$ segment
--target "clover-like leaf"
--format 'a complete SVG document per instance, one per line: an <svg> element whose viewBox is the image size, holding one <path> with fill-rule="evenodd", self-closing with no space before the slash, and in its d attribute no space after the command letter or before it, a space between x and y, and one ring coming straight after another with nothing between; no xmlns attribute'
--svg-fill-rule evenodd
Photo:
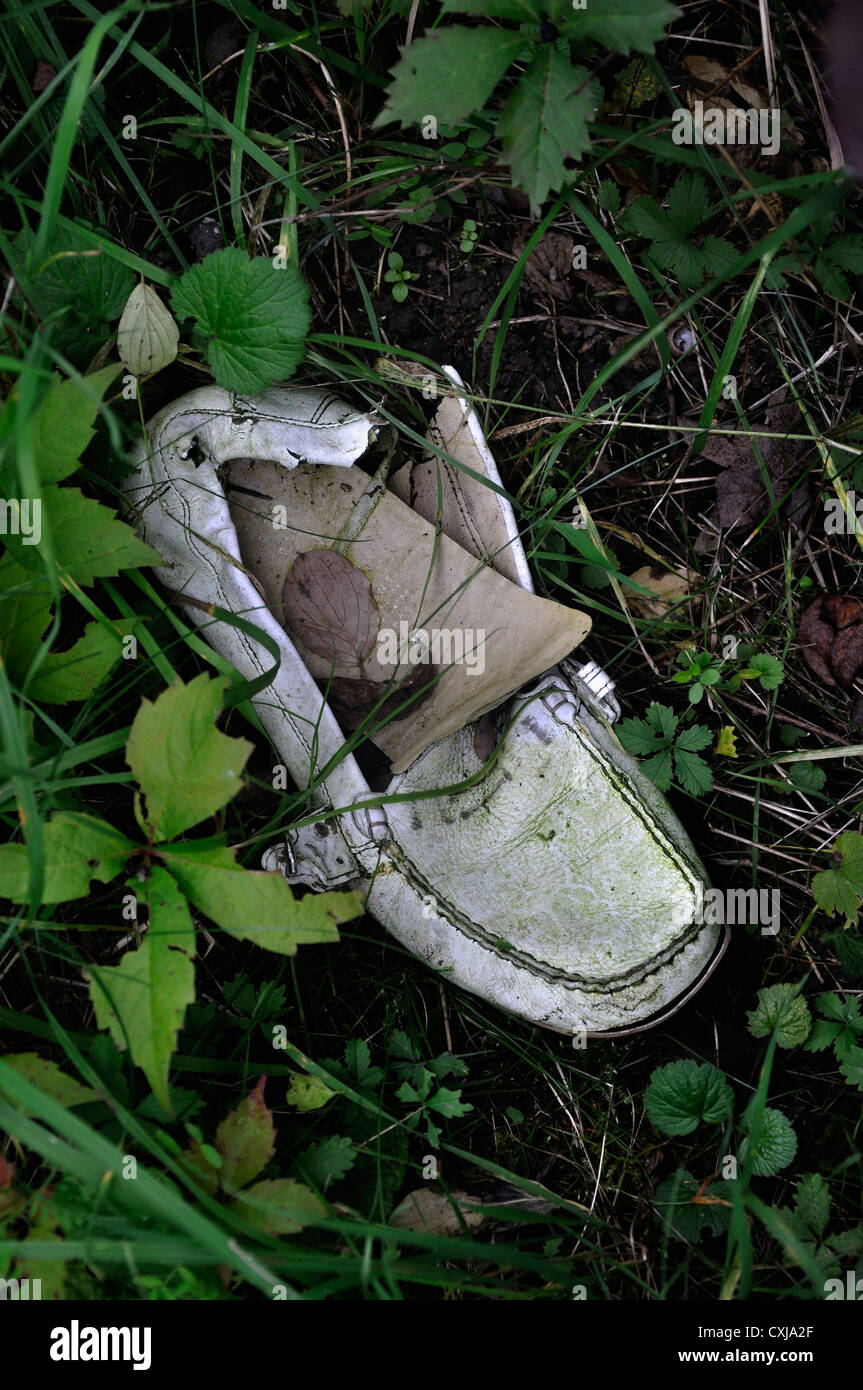
<svg viewBox="0 0 863 1390"><path fill-rule="evenodd" d="M645 1107L652 1123L669 1135L684 1135L690 1133L702 1121L713 1124L722 1123L730 1114L734 1095L722 1072L710 1063L698 1064L689 1058L664 1065L653 1071L645 1097Z"/></svg>

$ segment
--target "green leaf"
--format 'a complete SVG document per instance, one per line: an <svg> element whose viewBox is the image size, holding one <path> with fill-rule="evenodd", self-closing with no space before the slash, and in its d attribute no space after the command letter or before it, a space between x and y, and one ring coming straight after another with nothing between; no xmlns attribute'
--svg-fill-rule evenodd
<svg viewBox="0 0 863 1390"><path fill-rule="evenodd" d="M138 847L106 822L85 814L74 812L58 812L44 825L43 842L45 861L45 881L42 902L53 904L88 896L92 879L107 884L120 873L130 853ZM26 903L29 877L29 852L25 844L0 845L0 897L19 903Z"/></svg>
<svg viewBox="0 0 863 1390"><path fill-rule="evenodd" d="M812 1020L808 1006L793 984L779 984L758 990L758 1002L755 1010L747 1014L749 1031L756 1038L768 1036L776 1029L777 1045L782 1048L799 1047L807 1038L811 1030Z"/></svg>
<svg viewBox="0 0 863 1390"><path fill-rule="evenodd" d="M614 51L624 54L634 51L651 54L654 46L663 36L666 26L681 15L681 11L666 0L587 0L586 8L574 10L570 0L548 0L548 13L565 37L575 40L591 39Z"/></svg>
<svg viewBox="0 0 863 1390"><path fill-rule="evenodd" d="M212 921L236 938L246 940L278 954L293 955L298 945L322 942L335 942L338 938L337 924L363 915L362 896L357 892L336 892L311 893L296 899L281 873L246 870L236 862L233 850L216 841L175 844L162 850L165 862L187 898Z"/></svg>
<svg viewBox="0 0 863 1390"><path fill-rule="evenodd" d="M293 1179L276 1179L257 1183L247 1190L238 1194L232 1205L233 1211L255 1229L271 1235L286 1235L298 1233L311 1221L325 1218L328 1214L326 1207L309 1188Z"/></svg>
<svg viewBox="0 0 863 1390"><path fill-rule="evenodd" d="M505 162L511 167L513 183L528 194L533 211L537 213L550 191L558 191L569 176L564 160L578 160L590 147L588 124L595 116L601 97L597 86L583 67L575 67L551 45L544 45L543 50L530 64L505 102L497 128Z"/></svg>
<svg viewBox="0 0 863 1390"><path fill-rule="evenodd" d="M158 295L150 286L140 283L132 290L123 312L117 331L118 354L128 370L136 376L158 372L176 359L179 340L178 326Z"/></svg>
<svg viewBox="0 0 863 1390"><path fill-rule="evenodd" d="M672 754L669 748L643 761L640 769L654 784L661 791L666 791L670 788L672 780Z"/></svg>
<svg viewBox="0 0 863 1390"><path fill-rule="evenodd" d="M86 496L75 487L45 487L42 499L43 511L46 515L60 572L82 587L90 586L96 577L115 577L121 569L159 565L163 562L157 552L140 540L130 526L117 519L115 512ZM20 537L7 536L6 541L18 561L28 570L42 569L37 546L22 546Z"/></svg>
<svg viewBox="0 0 863 1390"><path fill-rule="evenodd" d="M688 1170L679 1168L674 1174L664 1180L657 1190L653 1200L654 1208L665 1230L674 1238L694 1243L699 1242L704 1235L720 1234L727 1230L730 1220L730 1209L721 1203L696 1202L692 1200L699 1192L702 1186Z"/></svg>
<svg viewBox="0 0 863 1390"><path fill-rule="evenodd" d="M21 281L32 293L32 301L40 318L52 320L52 344L78 365L89 360L110 334L110 323L119 316L135 282L134 273L112 257L97 249L73 226L58 225L52 236L51 255L41 267L32 266L27 271L27 261L35 241L35 234L27 227L12 244L10 258L13 270Z"/></svg>
<svg viewBox="0 0 863 1390"><path fill-rule="evenodd" d="M683 729L676 738L675 749L695 752L707 747L712 741L713 735L710 729L704 725L696 724Z"/></svg>
<svg viewBox="0 0 863 1390"><path fill-rule="evenodd" d="M700 176L694 173L686 172L679 177L670 191L668 198L668 217L673 231L679 240L683 240L705 220L709 207L709 199L706 184Z"/></svg>
<svg viewBox="0 0 863 1390"><path fill-rule="evenodd" d="M768 690L777 688L785 679L784 667L781 661L768 653L758 653L749 658L748 665L750 669L758 673L758 677L763 688Z"/></svg>
<svg viewBox="0 0 863 1390"><path fill-rule="evenodd" d="M733 1095L723 1073L710 1063L699 1064L687 1059L661 1066L653 1071L645 1097L645 1106L651 1122L658 1128L671 1135L687 1135L702 1121L713 1124L726 1120L731 1112Z"/></svg>
<svg viewBox="0 0 863 1390"><path fill-rule="evenodd" d="M473 1106L461 1100L461 1090L452 1090L441 1086L426 1102L427 1108L448 1118L460 1118L473 1111Z"/></svg>
<svg viewBox="0 0 863 1390"><path fill-rule="evenodd" d="M826 782L826 775L823 769L817 764L807 761L801 761L790 765L788 769L789 780L793 786L805 792L816 792L821 790Z"/></svg>
<svg viewBox="0 0 863 1390"><path fill-rule="evenodd" d="M226 1192L234 1192L250 1183L271 1160L275 1152L275 1132L272 1112L265 1103L264 1092L266 1077L262 1076L248 1096L218 1126L214 1144L222 1159L221 1182Z"/></svg>
<svg viewBox="0 0 863 1390"><path fill-rule="evenodd" d="M681 748L681 744L679 740L674 746L674 759L678 779L682 787L693 796L700 796L709 791L713 785L712 773L707 763L698 754L689 752Z"/></svg>
<svg viewBox="0 0 863 1390"><path fill-rule="evenodd" d="M832 944L843 971L848 978L857 982L863 980L863 940L855 933L849 930L839 930L831 934L828 939Z"/></svg>
<svg viewBox="0 0 863 1390"><path fill-rule="evenodd" d="M43 484L59 482L76 470L83 454L94 435L93 424L104 392L120 370L119 365L113 364L85 377L62 378L56 373L33 418L33 445L38 467L40 480Z"/></svg>
<svg viewBox="0 0 863 1390"><path fill-rule="evenodd" d="M87 624L82 635L74 645L66 651L48 654L35 677L28 685L27 693L32 699L49 704L61 704L87 699L98 687L122 656L123 637L134 628L139 620L134 617L114 620L109 625L96 621Z"/></svg>
<svg viewBox="0 0 863 1390"><path fill-rule="evenodd" d="M323 1108L336 1093L318 1078L300 1073L295 1073L292 1077L286 1096L286 1103L294 1107L302 1114Z"/></svg>
<svg viewBox="0 0 863 1390"><path fill-rule="evenodd" d="M441 124L458 125L484 104L524 46L524 36L509 30L489 27L476 28L454 25L428 33L403 49L401 58L392 71L386 106L373 123L375 128L395 120L406 126L421 122L424 116L432 113Z"/></svg>
<svg viewBox="0 0 863 1390"><path fill-rule="evenodd" d="M22 683L50 620L53 595L44 582L44 571L41 578L23 566L7 551L0 559L0 652L13 680Z"/></svg>
<svg viewBox="0 0 863 1390"><path fill-rule="evenodd" d="M306 284L293 264L277 270L268 258L250 258L238 248L226 248L207 256L203 262L186 271L172 294L172 307L178 319L194 317L208 342L208 360L218 385L234 392L253 393L267 389L274 381L291 376L303 355L305 338L311 322Z"/></svg>
<svg viewBox="0 0 863 1390"><path fill-rule="evenodd" d="M848 1084L856 1086L863 1091L863 1049L857 1046L843 1047L841 1054L837 1051L840 1062L839 1070Z"/></svg>
<svg viewBox="0 0 863 1390"><path fill-rule="evenodd" d="M797 1221L819 1238L823 1235L829 1222L831 1202L829 1188L821 1174L808 1174L801 1179L797 1186L794 1202L794 1216Z"/></svg>
<svg viewBox="0 0 863 1390"><path fill-rule="evenodd" d="M188 683L177 681L153 702L143 699L135 718L126 747L126 759L146 799L145 819L156 841L168 841L218 811L234 797L242 785L241 773L253 748L247 740L227 737L215 727L228 679L202 674Z"/></svg>
<svg viewBox="0 0 863 1390"><path fill-rule="evenodd" d="M751 1147L753 1152L752 1171L755 1176L771 1176L789 1165L793 1159L797 1148L797 1137L790 1123L782 1112L769 1107L764 1110L760 1126L755 1136L750 1135L742 1140L740 1151L741 1162L745 1164ZM752 1122L749 1118L744 1118L744 1128L749 1129Z"/></svg>
<svg viewBox="0 0 863 1390"><path fill-rule="evenodd" d="M343 1178L356 1162L357 1151L351 1140L345 1136L333 1135L317 1143L312 1144L300 1154L296 1162L298 1169L307 1182L324 1192L330 1184Z"/></svg>
<svg viewBox="0 0 863 1390"><path fill-rule="evenodd" d="M863 838L857 832L849 831L839 835L832 848L834 867L813 875L812 888L816 903L827 915L832 916L838 909L849 923L857 923L860 904L863 899Z"/></svg>
<svg viewBox="0 0 863 1390"><path fill-rule="evenodd" d="M100 1100L101 1094L64 1073L56 1063L40 1057L35 1052L3 1055L3 1062L30 1083L38 1087L43 1093L67 1108ZM15 1105L14 1100L7 1095L9 1103Z"/></svg>
<svg viewBox="0 0 863 1390"><path fill-rule="evenodd" d="M657 736L656 729L644 719L626 718L617 725L616 732L619 739L625 749L635 755L643 756L654 751L657 746Z"/></svg>
<svg viewBox="0 0 863 1390"><path fill-rule="evenodd" d="M496 18L507 19L520 23L540 25L546 14L547 7L543 0L442 0L442 12L447 13L457 13L477 16L483 18Z"/></svg>
<svg viewBox="0 0 863 1390"><path fill-rule="evenodd" d="M123 1050L128 1043L133 1061L143 1070L157 1099L169 1113L173 1113L168 1082L170 1061L188 1004L195 1000L194 977L195 932L188 907L170 876L157 865L141 890L149 908L150 926L139 948L127 952L118 966L94 966L89 968L90 995L99 1028L108 1028L118 1049Z"/></svg>

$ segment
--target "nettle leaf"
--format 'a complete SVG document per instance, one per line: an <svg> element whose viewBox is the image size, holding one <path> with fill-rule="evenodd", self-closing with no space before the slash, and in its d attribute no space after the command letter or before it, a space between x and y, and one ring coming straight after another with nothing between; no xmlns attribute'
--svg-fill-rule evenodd
<svg viewBox="0 0 863 1390"><path fill-rule="evenodd" d="M187 270L172 293L172 309L179 320L194 316L208 342L207 355L216 381L223 389L251 394L265 390L277 380L291 376L302 357L311 320L307 286L293 264L277 270L268 258L250 258L239 248L225 248L209 255L202 263Z"/></svg>
<svg viewBox="0 0 863 1390"><path fill-rule="evenodd" d="M651 54L655 45L663 36L666 26L681 15L680 9L665 0L589 0L585 8L574 10L570 0L550 0L548 13L565 37L575 40L591 39L614 51L624 54L634 51Z"/></svg>
<svg viewBox="0 0 863 1390"><path fill-rule="evenodd" d="M220 1174L223 1188L229 1193L244 1187L256 1177L271 1160L275 1152L275 1132L272 1112L265 1103L264 1092L266 1077L262 1076L250 1094L220 1124L216 1132L215 1146L222 1159Z"/></svg>
<svg viewBox="0 0 863 1390"><path fill-rule="evenodd" d="M98 1101L102 1098L98 1092L64 1073L55 1062L42 1058L35 1052L16 1054L5 1054L2 1059L15 1073L40 1089L43 1093L67 1108ZM13 1105L17 1103L7 1097Z"/></svg>
<svg viewBox="0 0 863 1390"><path fill-rule="evenodd" d="M856 923L863 894L863 838L857 832L849 831L839 835L832 848L834 867L813 875L812 890L816 903L829 916L840 910L848 923Z"/></svg>
<svg viewBox="0 0 863 1390"><path fill-rule="evenodd" d="M215 727L228 679L200 675L187 684L178 681L152 702L143 698L126 743L126 759L146 799L146 821L157 841L168 841L218 811L234 797L242 785L241 773L253 748L247 740L228 737Z"/></svg>
<svg viewBox="0 0 863 1390"><path fill-rule="evenodd" d="M49 905L89 896L92 880L107 884L121 872L129 855L138 847L103 820L76 812L57 812L43 827L43 845L45 864L45 878L42 902ZM19 903L26 903L29 877L29 850L25 844L0 845L0 897Z"/></svg>
<svg viewBox="0 0 863 1390"><path fill-rule="evenodd" d="M524 46L524 35L511 30L488 27L472 28L454 25L430 32L403 48L401 58L392 71L386 106L373 123L375 128L396 119L404 127L419 122L427 113L433 113L440 123L456 127L484 104Z"/></svg>
<svg viewBox="0 0 863 1390"><path fill-rule="evenodd" d="M300 1154L296 1161L296 1167L305 1180L324 1193L330 1184L343 1178L354 1165L357 1158L357 1151L351 1139L344 1136L334 1135L322 1141L311 1145Z"/></svg>
<svg viewBox="0 0 863 1390"><path fill-rule="evenodd" d="M569 176L564 161L579 159L590 147L588 123L594 118L601 99L600 89L585 68L572 66L568 59L550 45L544 45L541 53L531 62L505 103L498 124L497 133L502 142L503 158L512 170L513 182L527 193L533 210L537 213L550 191L558 191Z"/></svg>
<svg viewBox="0 0 863 1390"><path fill-rule="evenodd" d="M797 1186L794 1202L794 1217L803 1227L808 1229L815 1237L820 1238L824 1233L829 1222L831 1203L829 1188L821 1174L808 1174L801 1179Z"/></svg>
<svg viewBox="0 0 863 1390"><path fill-rule="evenodd" d="M373 650L380 625L380 614L367 575L335 550L316 549L298 554L283 584L284 621L289 633L309 651L335 665L344 664L361 669Z"/></svg>
<svg viewBox="0 0 863 1390"><path fill-rule="evenodd" d="M687 172L680 176L671 189L668 196L668 219L672 230L679 239L684 239L705 220L709 209L709 197L705 181L696 174Z"/></svg>
<svg viewBox="0 0 863 1390"><path fill-rule="evenodd" d="M756 1009L747 1015L749 1032L756 1038L768 1036L776 1029L778 1046L784 1048L800 1046L808 1038L812 1025L812 1019L807 1003L799 994L794 984L779 984L758 990L758 1001Z"/></svg>
<svg viewBox="0 0 863 1390"><path fill-rule="evenodd" d="M764 1111L757 1132L744 1138L740 1147L740 1161L746 1163L751 1147L752 1151L752 1171L755 1176L771 1176L789 1165L793 1159L797 1148L797 1138L792 1126L784 1114L776 1109L768 1107ZM754 1128L752 1118L744 1117L744 1129Z"/></svg>
<svg viewBox="0 0 863 1390"><path fill-rule="evenodd" d="M237 1195L231 1209L253 1228L271 1235L298 1234L310 1221L319 1220L329 1215L325 1206L309 1188L293 1179L278 1179L259 1182Z"/></svg>
<svg viewBox="0 0 863 1390"><path fill-rule="evenodd" d="M117 350L122 362L134 376L158 372L176 359L179 340L179 327L153 288L141 282L133 289L125 306L117 331Z"/></svg>
<svg viewBox="0 0 863 1390"><path fill-rule="evenodd" d="M130 526L118 519L115 512L83 494L78 488L49 486L44 489L42 500L43 516L46 516L59 568L63 575L83 587L91 585L97 577L115 577L123 568L159 566L163 562L157 552L138 538ZM37 547L21 545L21 538L9 535L4 539L17 560L28 570L42 570Z"/></svg>
<svg viewBox="0 0 863 1390"><path fill-rule="evenodd" d="M59 225L52 236L51 254L41 267L31 266L29 275L25 266L36 236L28 227L12 243L10 258L15 272L31 293L34 306L40 318L52 320L52 344L78 365L90 359L110 333L110 323L119 317L135 282L135 275L130 269L91 243L74 225Z"/></svg>
<svg viewBox="0 0 863 1390"><path fill-rule="evenodd" d="M337 923L353 920L363 914L362 895L358 892L337 892L310 893L301 898L295 898L282 873L245 870L236 860L234 851L217 840L177 843L161 850L162 857L187 898L213 922L237 939L250 941L277 954L293 955L300 944L338 941Z"/></svg>
<svg viewBox="0 0 863 1390"><path fill-rule="evenodd" d="M27 693L32 699L49 704L62 704L88 699L122 657L123 637L134 629L140 619L133 617L113 620L109 625L96 621L87 624L81 637L66 651L48 654L34 679L28 684Z"/></svg>
<svg viewBox="0 0 863 1390"><path fill-rule="evenodd" d="M98 413L99 404L108 386L121 370L118 364L112 364L84 377L62 378L56 373L33 418L33 445L42 484L57 483L79 468L81 457L94 436L93 423Z"/></svg>
<svg viewBox="0 0 863 1390"><path fill-rule="evenodd" d="M127 951L119 966L89 968L90 995L99 1028L108 1028L117 1047L123 1051L128 1043L134 1063L142 1068L157 1099L169 1113L173 1113L168 1082L170 1061L188 1004L195 1000L194 974L195 930L187 905L172 878L157 865L144 885L134 885L149 907L149 929L137 950Z"/></svg>
<svg viewBox="0 0 863 1390"><path fill-rule="evenodd" d="M721 1202L693 1201L702 1186L688 1170L680 1168L662 1182L653 1199L653 1206L664 1228L672 1237L692 1243L698 1243L703 1236L720 1234L728 1229L731 1214L729 1206Z"/></svg>
<svg viewBox="0 0 863 1390"><path fill-rule="evenodd" d="M702 1121L713 1124L721 1123L730 1115L734 1096L723 1073L710 1063L698 1064L687 1058L654 1069L645 1097L645 1108L652 1123L669 1135L682 1135L690 1133Z"/></svg>

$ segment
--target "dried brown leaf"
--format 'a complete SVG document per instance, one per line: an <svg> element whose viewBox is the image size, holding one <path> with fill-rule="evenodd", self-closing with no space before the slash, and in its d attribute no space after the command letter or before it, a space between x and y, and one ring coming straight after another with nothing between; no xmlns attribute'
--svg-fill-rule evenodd
<svg viewBox="0 0 863 1390"><path fill-rule="evenodd" d="M371 653L380 627L380 615L369 580L361 570L334 550L316 549L297 556L284 583L283 600L285 625L290 635L310 652L336 665L346 665L361 668Z"/></svg>

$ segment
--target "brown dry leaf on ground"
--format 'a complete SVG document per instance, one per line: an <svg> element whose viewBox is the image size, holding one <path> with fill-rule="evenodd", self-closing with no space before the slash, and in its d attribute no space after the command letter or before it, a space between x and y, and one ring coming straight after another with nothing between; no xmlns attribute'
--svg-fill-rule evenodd
<svg viewBox="0 0 863 1390"><path fill-rule="evenodd" d="M715 485L720 524L725 531L740 528L754 529L772 511L773 505L752 442L766 430L770 435L784 431L797 434L802 433L803 417L793 400L777 402L768 409L765 425L756 429L749 435L711 436L701 454L722 468ZM805 484L795 487L787 500L786 495L811 458L811 446L802 440L767 437L757 442L777 502L793 519L798 519L808 501L809 491Z"/></svg>
<svg viewBox="0 0 863 1390"><path fill-rule="evenodd" d="M462 1191L453 1190L450 1197L427 1188L414 1190L405 1197L391 1215L389 1224L401 1230L423 1232L432 1234L454 1236L462 1234L463 1228L453 1204L457 1203L465 1224L469 1230L477 1229L485 1221L484 1214L464 1208L463 1203L478 1204L480 1200Z"/></svg>
<svg viewBox="0 0 863 1390"><path fill-rule="evenodd" d="M528 257L525 268L525 282L541 294L547 294L559 300L569 299L572 289L571 274L575 242L568 233L549 231L540 241ZM513 240L513 252L517 257L521 256L532 229L523 228Z"/></svg>
<svg viewBox="0 0 863 1390"><path fill-rule="evenodd" d="M681 569L668 570L652 564L637 569L629 578L656 597L652 598L637 592L627 592L626 597L627 604L634 613L649 618L662 618L672 606L677 605L688 596L690 588L698 577Z"/></svg>
<svg viewBox="0 0 863 1390"><path fill-rule="evenodd" d="M798 626L798 643L809 666L826 685L850 689L856 676L863 666L863 601L854 597L839 595L822 595L803 613Z"/></svg>

